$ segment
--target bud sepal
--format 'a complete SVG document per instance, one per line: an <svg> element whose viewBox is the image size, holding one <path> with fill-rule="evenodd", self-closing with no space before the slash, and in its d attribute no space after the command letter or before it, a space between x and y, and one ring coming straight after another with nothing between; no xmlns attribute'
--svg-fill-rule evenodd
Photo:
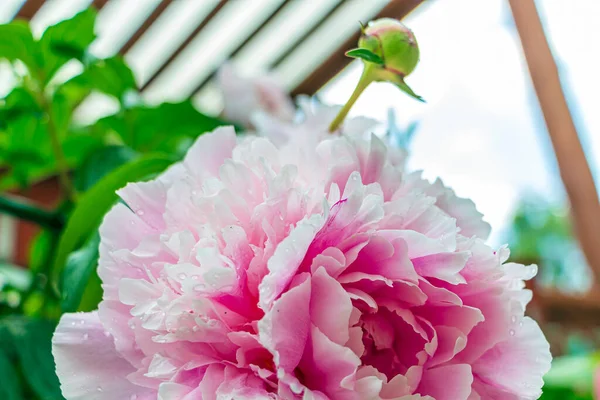
<svg viewBox="0 0 600 400"><path fill-rule="evenodd" d="M379 65L384 65L384 60L378 55L367 49L359 48L346 51L345 55L351 58L361 59L367 62L373 63Z"/></svg>

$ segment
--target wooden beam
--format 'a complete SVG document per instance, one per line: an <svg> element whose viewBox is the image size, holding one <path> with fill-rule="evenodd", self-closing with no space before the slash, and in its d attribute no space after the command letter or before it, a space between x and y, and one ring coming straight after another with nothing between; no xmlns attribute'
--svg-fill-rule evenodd
<svg viewBox="0 0 600 400"><path fill-rule="evenodd" d="M129 39L125 44L120 50L120 54L125 54L144 34L160 16L174 0L162 0L156 7L150 15L137 30Z"/></svg>
<svg viewBox="0 0 600 400"><path fill-rule="evenodd" d="M244 47L248 43L255 37L258 32L272 20L276 15L280 13L285 6L290 3L290 0L284 0L268 17L265 21L261 24L244 40L228 55L228 59L235 57ZM209 75L204 79L197 84L195 88L191 93L192 96L199 92L205 84L214 78L218 70L218 66L217 68L213 69Z"/></svg>
<svg viewBox="0 0 600 400"><path fill-rule="evenodd" d="M549 47L533 0L509 0L509 2L519 35L535 91L540 104L561 175L570 203L575 232L588 263L595 276L597 284L600 280L600 204L596 187L563 92L561 86L558 69Z"/></svg>
<svg viewBox="0 0 600 400"><path fill-rule="evenodd" d="M269 65L267 69L273 69L282 63L285 58L290 54L298 47L311 35L318 29L322 26L324 22L340 8L340 6L344 4L344 1L338 0L338 2L314 25L303 35L295 40L293 43L286 47L285 51L274 61Z"/></svg>
<svg viewBox="0 0 600 400"><path fill-rule="evenodd" d="M227 0L221 0L215 7L201 22L194 30L185 40L175 51L169 58L141 87L141 91L145 90L177 57L194 39L204 27L208 24L227 2Z"/></svg>
<svg viewBox="0 0 600 400"><path fill-rule="evenodd" d="M108 2L108 0L93 0L92 3L92 4L96 10L100 11Z"/></svg>
<svg viewBox="0 0 600 400"><path fill-rule="evenodd" d="M44 3L44 0L27 0L21 7L15 17L15 19L20 19L31 20L36 13L37 13Z"/></svg>
<svg viewBox="0 0 600 400"><path fill-rule="evenodd" d="M292 95L304 94L313 95L332 78L345 67L350 63L351 59L345 56L345 52L356 47L360 34L360 29L357 29L355 33L350 37L327 59L292 91ZM425 0L392 0L372 19L387 17L401 19L407 15Z"/></svg>

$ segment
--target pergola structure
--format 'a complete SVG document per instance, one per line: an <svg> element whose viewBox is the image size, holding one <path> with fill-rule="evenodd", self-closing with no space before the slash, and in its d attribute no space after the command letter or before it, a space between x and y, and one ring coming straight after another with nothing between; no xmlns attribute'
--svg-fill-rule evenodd
<svg viewBox="0 0 600 400"><path fill-rule="evenodd" d="M110 20L113 14L124 13L124 7L143 17L126 22L134 26L122 37L110 44L107 56L120 52L136 71L136 56L157 44L163 47L156 60L151 60L152 67L138 77L141 91L150 100L163 100L164 96L197 99L203 106L202 99L213 99L215 90L214 77L219 66L225 59L241 65L241 69L253 74L269 71L275 74L286 88L293 94L314 94L351 61L343 54L356 44L359 34L359 23L380 17L402 18L428 0L322 0L316 1L280 0L142 0L134 2L110 0L77 0L70 3L59 0L6 0L23 2L14 17L34 21L53 7L71 7L71 14L91 4L99 11L98 20ZM180 31L167 46L160 43L162 37L170 37L174 27Z"/></svg>

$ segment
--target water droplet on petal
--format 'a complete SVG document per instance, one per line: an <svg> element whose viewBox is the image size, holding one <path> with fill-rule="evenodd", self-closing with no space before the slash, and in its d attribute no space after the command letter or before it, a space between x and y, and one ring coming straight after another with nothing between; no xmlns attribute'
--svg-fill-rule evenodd
<svg viewBox="0 0 600 400"><path fill-rule="evenodd" d="M95 389L99 392L102 392L103 391L102 387L99 386Z"/></svg>
<svg viewBox="0 0 600 400"><path fill-rule="evenodd" d="M109 338L111 334L109 333L111 332L106 331L104 331L104 336L108 338L108 336Z"/></svg>
<svg viewBox="0 0 600 400"><path fill-rule="evenodd" d="M217 325L217 321L215 320L210 320L209 319L208 324L211 327L215 327Z"/></svg>
<svg viewBox="0 0 600 400"><path fill-rule="evenodd" d="M83 336L83 340L88 340L89 336L86 332Z"/></svg>
<svg viewBox="0 0 600 400"><path fill-rule="evenodd" d="M193 290L197 292L200 292L205 290L205 285L203 284L199 284L195 286L194 286Z"/></svg>
<svg viewBox="0 0 600 400"><path fill-rule="evenodd" d="M192 274L191 279L196 281L197 279L198 281L199 277L198 275L193 275Z"/></svg>
<svg viewBox="0 0 600 400"><path fill-rule="evenodd" d="M131 220L130 223L130 225L133 225L131 226L135 225L135 221Z"/></svg>
<svg viewBox="0 0 600 400"><path fill-rule="evenodd" d="M185 280L187 278L187 274L183 273L179 273L181 274L178 274L178 278L181 280Z"/></svg>
<svg viewBox="0 0 600 400"><path fill-rule="evenodd" d="M140 209L141 210L139 210L135 213L139 216L143 216L144 215L144 211Z"/></svg>
<svg viewBox="0 0 600 400"><path fill-rule="evenodd" d="M521 327L523 326L523 322L521 320L519 323L520 328Z"/></svg>
<svg viewBox="0 0 600 400"><path fill-rule="evenodd" d="M511 329L509 332L510 336L514 336L515 334L515 330Z"/></svg>
<svg viewBox="0 0 600 400"><path fill-rule="evenodd" d="M513 324L516 323L517 319L517 317L513 315L511 318L511 321Z"/></svg>

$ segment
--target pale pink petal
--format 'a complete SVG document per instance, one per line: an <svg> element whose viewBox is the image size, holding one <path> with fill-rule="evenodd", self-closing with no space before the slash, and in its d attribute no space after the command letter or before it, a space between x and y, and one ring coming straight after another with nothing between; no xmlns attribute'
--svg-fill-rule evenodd
<svg viewBox="0 0 600 400"><path fill-rule="evenodd" d="M260 307L267 312L273 302L289 283L293 276L296 274L298 267L303 260L309 246L323 223L322 217L316 214L309 218L302 220L292 231L289 236L282 241L277 247L273 256L268 263L269 272L264 278L260 284L259 288L260 298Z"/></svg>
<svg viewBox="0 0 600 400"><path fill-rule="evenodd" d="M159 230L163 230L166 226L163 219L165 208L167 192L166 184L161 180L157 179L149 182L145 182L131 183L116 192L119 196L127 205L135 213L150 226Z"/></svg>
<svg viewBox="0 0 600 400"><path fill-rule="evenodd" d="M127 379L127 375L135 371L134 367L117 353L114 346L112 337L105 330L98 318L97 313L63 314L53 337L52 344L57 373L61 382L61 389L64 396L70 400L97 400L130 399L136 397L141 400L152 398L152 391L134 385Z"/></svg>
<svg viewBox="0 0 600 400"><path fill-rule="evenodd" d="M352 303L348 294L338 282L327 274L324 268L320 267L313 275L311 280L312 284L310 307L310 315L312 323L324 334L331 340L336 343L342 345L346 343L349 339L349 334L348 329L350 317L352 310Z"/></svg>
<svg viewBox="0 0 600 400"><path fill-rule="evenodd" d="M310 316L309 311L311 291L311 282L309 277L298 285L286 292L277 300L273 304L271 308L258 323L260 341L273 355L276 366L286 372L292 372L302 357L309 333L310 323Z"/></svg>
<svg viewBox="0 0 600 400"><path fill-rule="evenodd" d="M506 341L498 344L486 353L477 361L473 365L473 372L484 384L501 390L511 394L518 394L521 399L528 400L536 399L542 394L543 376L550 369L551 357L548 344L544 338L543 334L536 322L525 316L521 325L511 329L510 338Z"/></svg>
<svg viewBox="0 0 600 400"><path fill-rule="evenodd" d="M236 144L236 136L233 127L222 127L216 129L212 132L201 135L188 151L183 162L189 172L201 181L208 176L218 176L220 167L226 159L231 158L232 152Z"/></svg>

